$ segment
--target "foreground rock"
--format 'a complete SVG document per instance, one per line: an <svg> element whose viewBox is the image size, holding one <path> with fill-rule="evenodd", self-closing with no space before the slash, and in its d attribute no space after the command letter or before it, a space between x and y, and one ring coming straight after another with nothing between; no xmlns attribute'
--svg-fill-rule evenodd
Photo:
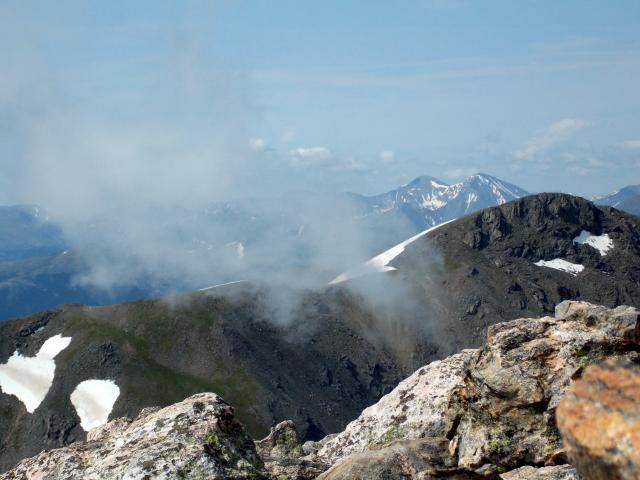
<svg viewBox="0 0 640 480"><path fill-rule="evenodd" d="M619 359L591 366L586 371L583 377L572 386L559 404L557 414L558 425L568 451L568 456L585 480L597 480L614 479L618 480L637 479L640 475L640 367Z"/></svg>
<svg viewBox="0 0 640 480"><path fill-rule="evenodd" d="M566 458L555 422L555 409L572 379L580 374L587 364L615 354L635 361L638 336L638 310L628 307L610 309L581 302L564 302L557 307L555 316L538 319L520 319L492 326L488 330L486 347L476 350L467 350L420 369L374 406L368 408L340 434L323 442L317 454L321 461L335 464L322 478L375 478L380 472L410 478L458 478L491 477L524 465L541 466L565 463ZM555 478L524 476L520 478Z"/></svg>
<svg viewBox="0 0 640 480"><path fill-rule="evenodd" d="M292 421L284 421L272 428L269 435L264 439L256 443L256 448L266 467L276 479L297 480L309 480L314 479L328 468L327 464L314 460L310 455L314 450L307 445L314 443L309 441L306 445L301 445L295 425Z"/></svg>
<svg viewBox="0 0 640 480"><path fill-rule="evenodd" d="M503 480L581 480L574 468L568 465L561 465L559 466L551 466L538 468L530 466L525 466L501 475L499 476Z"/></svg>
<svg viewBox="0 0 640 480"><path fill-rule="evenodd" d="M15 468L0 476L0 480L83 479L165 479L188 478L225 479L264 479L268 478L262 462L256 452L254 443L234 417L233 409L215 394L204 393L195 395L177 404L161 409L145 409L133 422L122 417L90 432L87 441L56 450L45 451L34 457L22 461Z"/></svg>

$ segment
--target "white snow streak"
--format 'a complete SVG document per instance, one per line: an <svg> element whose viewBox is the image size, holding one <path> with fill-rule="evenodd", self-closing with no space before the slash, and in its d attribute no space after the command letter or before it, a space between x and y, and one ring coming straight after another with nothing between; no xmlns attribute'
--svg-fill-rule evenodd
<svg viewBox="0 0 640 480"><path fill-rule="evenodd" d="M574 276L583 271L585 267L579 264L575 264L562 259L554 259L549 261L541 260L535 263L536 266L552 268L561 271L568 273Z"/></svg>
<svg viewBox="0 0 640 480"><path fill-rule="evenodd" d="M369 260L364 264L341 274L332 280L328 285L333 285L374 272L384 272L396 270L396 268L388 265L389 263L404 251L405 247L426 234L454 220L449 220L421 232L399 244L385 251Z"/></svg>

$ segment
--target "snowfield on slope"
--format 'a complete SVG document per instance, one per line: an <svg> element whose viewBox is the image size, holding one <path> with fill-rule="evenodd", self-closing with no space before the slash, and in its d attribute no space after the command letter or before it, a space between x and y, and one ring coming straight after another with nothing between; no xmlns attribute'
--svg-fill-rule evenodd
<svg viewBox="0 0 640 480"><path fill-rule="evenodd" d="M406 246L412 243L421 237L434 230L453 221L449 220L427 229L385 251L369 260L364 264L341 274L332 280L328 285L333 285L365 275L378 272L384 272L396 270L396 268L388 264L404 251Z"/></svg>
<svg viewBox="0 0 640 480"><path fill-rule="evenodd" d="M579 236L575 237L573 240L574 243L581 244L586 244L598 250L601 256L606 256L609 251L613 249L614 245L612 240L608 234L604 234L597 236L588 231L582 230Z"/></svg>
<svg viewBox="0 0 640 480"><path fill-rule="evenodd" d="M579 264L575 264L562 259L554 259L549 261L541 260L535 263L536 266L545 267L554 269L568 273L574 276L583 271L585 267Z"/></svg>
<svg viewBox="0 0 640 480"><path fill-rule="evenodd" d="M55 363L54 358L69 345L72 339L71 337L63 337L58 334L46 340L35 357L24 357L16 350L6 363L0 365L0 388L4 394L14 395L22 402L29 413L33 413L46 396L53 382L55 371Z"/></svg>
<svg viewBox="0 0 640 480"><path fill-rule="evenodd" d="M72 403L81 421L81 425L84 430L88 431L96 427L106 424L109 416L116 401L120 394L120 389L112 380L104 380L90 379L82 382L75 388L70 397Z"/></svg>

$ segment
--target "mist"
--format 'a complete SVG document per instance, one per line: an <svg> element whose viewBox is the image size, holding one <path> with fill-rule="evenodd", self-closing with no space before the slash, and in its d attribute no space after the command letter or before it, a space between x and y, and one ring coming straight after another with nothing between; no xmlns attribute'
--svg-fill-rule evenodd
<svg viewBox="0 0 640 480"><path fill-rule="evenodd" d="M148 56L132 57L141 65L134 71L126 64L87 61L82 69L70 69L58 60L47 57L46 38L55 35L51 26L25 17L18 6L4 8L1 41L17 46L10 56L0 59L3 87L0 102L0 137L6 147L2 162L7 202L39 205L46 213L46 219L61 229L66 248L53 261L71 275L71 287L93 292L102 304L134 298L161 295L172 306L183 293L205 289L207 295L224 295L226 290L215 285L241 281L262 291L266 318L290 330L292 341L302 341L315 331L317 316L308 312L320 307L309 299L346 290L368 310L362 329L374 341L386 344L400 355L411 355L417 338L433 332L423 292L415 292L393 275L379 274L334 288L327 282L415 233L415 227L404 217L373 224L364 218L356 197L345 193L351 180L361 174L356 163L336 159L334 153L321 147L274 147L257 136L263 122L263 100L257 95L249 72L212 52L218 40L215 8L190 7L190 12L170 23L154 24L149 38L163 45ZM78 7L78 13L59 25L72 43L86 39L87 32L76 32L76 24L86 21L87 12ZM116 49L136 49L135 39L148 33L127 31L126 25L111 32ZM440 294L435 287L428 296L435 299ZM434 251L433 262L441 261Z"/></svg>

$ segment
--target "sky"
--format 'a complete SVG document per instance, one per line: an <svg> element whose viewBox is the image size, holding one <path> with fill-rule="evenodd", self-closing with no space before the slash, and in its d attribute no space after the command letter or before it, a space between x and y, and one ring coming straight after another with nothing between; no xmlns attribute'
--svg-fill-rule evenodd
<svg viewBox="0 0 640 480"><path fill-rule="evenodd" d="M419 175L430 175L452 183L480 170L532 191L562 191L588 196L607 194L627 184L640 183L640 1L552 1L382 0L304 2L288 0L186 2L136 1L19 2L9 0L0 4L0 203L36 203L79 214L128 205L133 197L147 203L197 204L226 198L267 195L288 190L347 190L370 194L389 190Z"/></svg>

